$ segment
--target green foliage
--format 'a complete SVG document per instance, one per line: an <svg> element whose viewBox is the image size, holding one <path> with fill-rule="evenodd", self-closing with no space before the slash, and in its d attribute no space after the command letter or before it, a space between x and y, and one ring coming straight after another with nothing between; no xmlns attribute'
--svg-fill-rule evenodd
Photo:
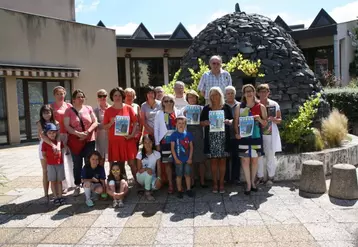
<svg viewBox="0 0 358 247"><path fill-rule="evenodd" d="M313 120L317 112L320 101L321 95L317 94L316 96L312 96L301 106L300 106L298 114L296 116L288 118L287 120L283 122L283 129L281 132L282 140L287 144L295 145L298 151L308 151L309 146L312 146L312 140L315 140L314 133L314 129L312 126Z"/></svg>
<svg viewBox="0 0 358 247"><path fill-rule="evenodd" d="M252 61L243 58L242 54L239 53L237 56L232 58L228 63L224 64L223 65L223 69L224 69L230 73L234 72L236 70L240 70L246 75L249 77L264 77L264 74L260 73L259 74L259 69L261 66L261 60L257 60L256 62Z"/></svg>
<svg viewBox="0 0 358 247"><path fill-rule="evenodd" d="M199 68L198 72L195 72L192 68L188 68L189 71L191 75L191 80L192 78L193 82L189 87L189 89L194 90L198 93L200 97L199 100L199 104L204 104L205 102L205 100L201 94L198 89L198 86L202 76L205 72L209 71L209 68L202 59L199 58L198 60Z"/></svg>
<svg viewBox="0 0 358 247"><path fill-rule="evenodd" d="M347 87L350 88L358 88L358 78L353 78L350 82Z"/></svg>
<svg viewBox="0 0 358 247"><path fill-rule="evenodd" d="M325 89L325 92L327 100L330 104L332 108L335 108L346 115L349 121L349 124L352 125L353 123L358 121L358 88L327 88L329 89Z"/></svg>
<svg viewBox="0 0 358 247"><path fill-rule="evenodd" d="M166 95L167 94L173 94L174 96L174 86L176 81L178 81L178 79L182 70L180 68L174 75L173 79L168 85L164 85L163 88L163 89Z"/></svg>

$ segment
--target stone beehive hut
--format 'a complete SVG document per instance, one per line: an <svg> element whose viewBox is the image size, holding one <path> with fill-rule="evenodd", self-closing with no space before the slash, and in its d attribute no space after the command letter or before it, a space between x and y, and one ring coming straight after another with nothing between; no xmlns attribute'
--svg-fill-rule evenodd
<svg viewBox="0 0 358 247"><path fill-rule="evenodd" d="M181 79L188 83L192 82L187 68L198 69L197 59L201 57L207 64L210 57L217 54L222 56L224 64L239 53L243 54L244 57L254 61L260 59L262 63L260 72L265 74L265 77L256 79L256 84L265 82L270 84L271 90L271 98L279 102L281 109L284 114L293 113L297 112L298 107L311 95L321 91L321 87L319 82L312 71L306 63L304 56L289 33L268 18L257 14L247 14L243 12L237 12L223 16L208 24L206 28L199 33L195 38L191 46L185 55L182 60L182 70ZM233 84L236 88L238 92L237 97L241 97L241 88L247 78L241 71L236 71L232 73Z"/></svg>

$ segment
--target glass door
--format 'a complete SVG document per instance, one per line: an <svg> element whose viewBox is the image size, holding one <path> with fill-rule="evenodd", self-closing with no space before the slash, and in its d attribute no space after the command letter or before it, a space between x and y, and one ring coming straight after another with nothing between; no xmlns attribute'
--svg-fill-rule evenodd
<svg viewBox="0 0 358 247"><path fill-rule="evenodd" d="M0 145L3 144L7 144L8 142L8 138L7 117L6 100L5 83L5 79L2 77L0 77Z"/></svg>
<svg viewBox="0 0 358 247"><path fill-rule="evenodd" d="M39 116L40 109L44 103L43 82L39 81L28 81L28 90L29 98L28 96L29 104L29 113L30 123L31 135L31 139L36 139L38 136L37 126L36 124L38 120L39 122L40 114Z"/></svg>

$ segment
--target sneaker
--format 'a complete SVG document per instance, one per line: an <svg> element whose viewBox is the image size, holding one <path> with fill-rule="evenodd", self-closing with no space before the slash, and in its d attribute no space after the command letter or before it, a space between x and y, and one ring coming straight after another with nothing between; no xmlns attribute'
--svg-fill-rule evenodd
<svg viewBox="0 0 358 247"><path fill-rule="evenodd" d="M118 204L117 200L113 200L113 205L112 203L113 208L115 208L119 205Z"/></svg>
<svg viewBox="0 0 358 247"><path fill-rule="evenodd" d="M266 186L269 187L273 186L273 181L270 179L266 182Z"/></svg>
<svg viewBox="0 0 358 247"><path fill-rule="evenodd" d="M91 199L87 199L89 200L86 200L86 205L89 207L93 207L94 205L93 201Z"/></svg>
<svg viewBox="0 0 358 247"><path fill-rule="evenodd" d="M56 206L60 206L61 205L60 201L61 200L57 198L57 199L54 200L55 207Z"/></svg>
<svg viewBox="0 0 358 247"><path fill-rule="evenodd" d="M73 196L76 197L80 195L80 187L78 186L77 185L73 193Z"/></svg>
<svg viewBox="0 0 358 247"><path fill-rule="evenodd" d="M222 194L224 194L226 192L225 189L221 188L223 189L220 189L219 193Z"/></svg>
<svg viewBox="0 0 358 247"><path fill-rule="evenodd" d="M122 200L117 200L117 206L120 208L124 207L124 204Z"/></svg>
<svg viewBox="0 0 358 247"><path fill-rule="evenodd" d="M186 192L188 197L194 197L194 194L192 190L187 190L187 192Z"/></svg>
<svg viewBox="0 0 358 247"><path fill-rule="evenodd" d="M178 193L177 197L180 199L184 198L183 197L183 192L182 191L178 191Z"/></svg>

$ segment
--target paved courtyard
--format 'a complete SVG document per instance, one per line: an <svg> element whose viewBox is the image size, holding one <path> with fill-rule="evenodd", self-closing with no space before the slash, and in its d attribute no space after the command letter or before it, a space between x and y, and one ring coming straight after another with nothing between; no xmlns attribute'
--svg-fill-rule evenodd
<svg viewBox="0 0 358 247"><path fill-rule="evenodd" d="M37 146L25 146L0 150L0 171L8 178L4 186L0 186L0 246L146 246L277 246L322 246L327 247L358 246L358 203L331 199L326 195L316 199L305 199L298 196L297 184L291 182L275 184L271 189L261 188L259 192L248 197L243 195L243 188L235 186L229 187L226 195L212 194L209 190L197 189L195 198L178 199L174 196L168 196L165 190L157 193L155 202L149 203L133 189L125 201L125 207L116 212L111 206L111 201L98 201L95 207L89 209L84 203L84 196L77 197L67 196L67 205L58 207L48 204L42 199L41 168L37 155Z"/></svg>

